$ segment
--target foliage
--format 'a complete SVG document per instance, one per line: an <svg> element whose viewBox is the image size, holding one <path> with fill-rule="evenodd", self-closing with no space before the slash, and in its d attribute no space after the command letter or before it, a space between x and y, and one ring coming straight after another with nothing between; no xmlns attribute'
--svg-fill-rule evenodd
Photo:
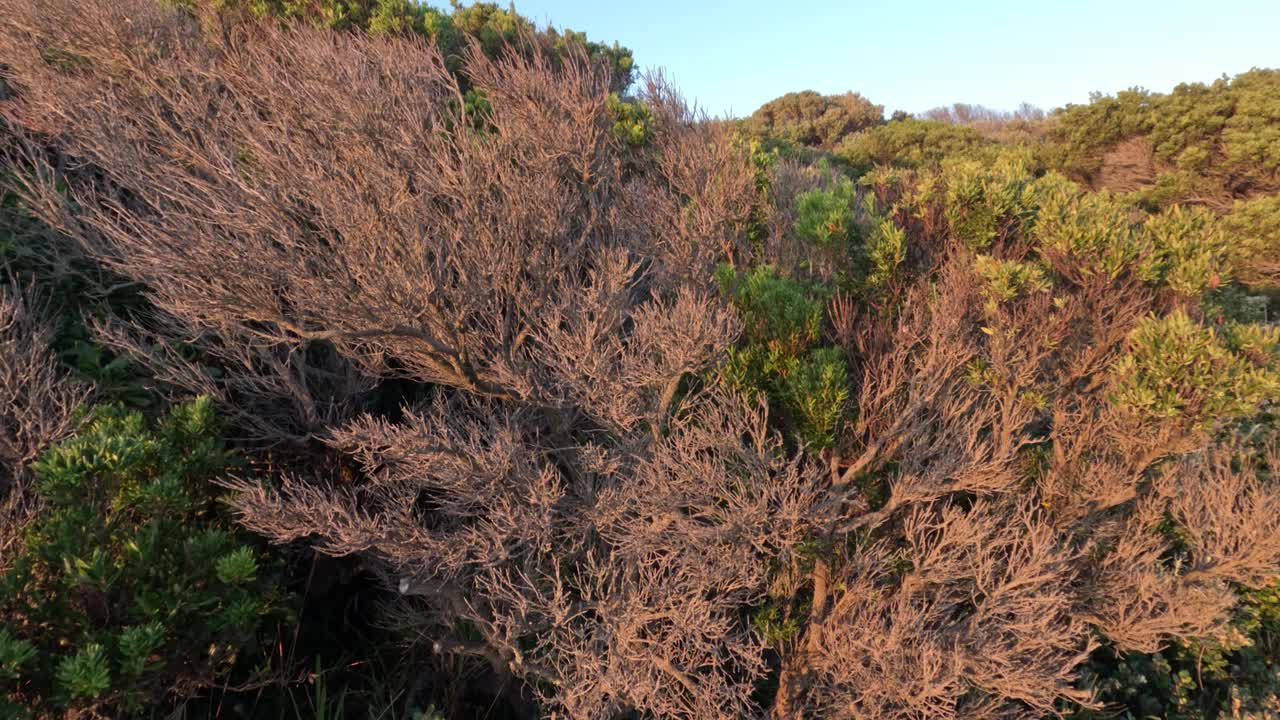
<svg viewBox="0 0 1280 720"><path fill-rule="evenodd" d="M730 296L742 319L745 337L782 355L795 355L817 342L821 329L825 291L820 287L807 285L779 275L776 270L768 266L756 267L738 276L728 265L721 265L717 270L717 278L723 291Z"/></svg>
<svg viewBox="0 0 1280 720"><path fill-rule="evenodd" d="M1048 133L1057 166L1066 173L1097 182L1107 160L1107 152L1125 139L1143 137L1149 140L1154 160L1160 164L1149 181L1157 185L1181 184L1189 187L1185 192L1162 193L1165 203L1207 192L1218 196L1279 190L1276 173L1280 166L1280 145L1276 129L1280 106L1275 88L1280 87L1280 71L1255 69L1232 78L1224 77L1208 85L1197 83L1182 84L1166 95L1135 89L1111 95L1094 94L1088 105L1069 105L1054 114ZM1209 183L1197 182L1197 177L1212 179Z"/></svg>
<svg viewBox="0 0 1280 720"><path fill-rule="evenodd" d="M1043 252L1052 256L1070 259L1076 272L1083 277L1096 276L1115 278L1123 273L1132 271L1148 251L1130 208L1122 202L1102 193L1084 193L1059 176L1051 175L1038 182L1034 189L1037 205L1034 232Z"/></svg>
<svg viewBox="0 0 1280 720"><path fill-rule="evenodd" d="M1092 150L1114 144L1125 138L1150 132L1151 123L1149 115L1152 94L1142 89L1131 89L1112 96L1105 96L1099 93L1092 94L1088 105L1069 105L1054 113L1055 122L1051 127L1052 138L1064 145L1066 158L1061 165L1064 172L1088 175L1101 169L1101 158L1094 155Z"/></svg>
<svg viewBox="0 0 1280 720"><path fill-rule="evenodd" d="M846 411L850 394L847 364L842 349L831 347L814 349L800 358L782 378L781 391L788 411L794 419L799 439L816 449L833 446Z"/></svg>
<svg viewBox="0 0 1280 720"><path fill-rule="evenodd" d="M815 189L801 193L796 199L797 215L794 231L799 237L826 251L848 252L849 243L856 234L854 210L856 201L856 195L853 182L848 177L839 177L830 189Z"/></svg>
<svg viewBox="0 0 1280 720"><path fill-rule="evenodd" d="M998 165L991 169L972 161L948 163L942 170L942 178L945 184L945 206L944 213L953 235L975 250L985 250L1021 230L1021 226L1032 217L1032 209L1026 195L1031 179L1021 168Z"/></svg>
<svg viewBox="0 0 1280 720"><path fill-rule="evenodd" d="M1280 194L1264 195L1234 203L1229 213L1223 216L1221 221L1239 278L1244 283L1269 288L1280 288Z"/></svg>
<svg viewBox="0 0 1280 720"><path fill-rule="evenodd" d="M1149 219L1142 225L1152 252L1142 268L1149 281L1164 284L1186 297L1199 297L1229 281L1234 273L1231 264L1232 252L1225 232L1220 228L1215 215L1206 210L1195 208L1185 210L1180 206L1173 207Z"/></svg>
<svg viewBox="0 0 1280 720"><path fill-rule="evenodd" d="M863 232L864 276L863 285L873 294L886 288L896 277L899 269L906 259L907 240L906 233L900 226L889 219L868 213L869 220Z"/></svg>
<svg viewBox="0 0 1280 720"><path fill-rule="evenodd" d="M34 467L46 508L28 528L24 550L0 586L0 604L5 620L0 642L8 693L17 692L32 709L109 707L120 713L141 712L157 703L170 689L206 686L224 675L242 655L253 652L268 621L286 607L275 570L218 514L212 481L228 470L232 461L220 438L210 401L201 399L177 407L153 428L138 414L103 406L79 433L45 453Z"/></svg>
<svg viewBox="0 0 1280 720"><path fill-rule="evenodd" d="M754 112L747 122L748 130L758 136L772 136L802 145L833 148L849 135L883 123L883 106L875 105L859 94L851 92L840 95L822 95L812 90L787 94L766 103Z"/></svg>
<svg viewBox="0 0 1280 720"><path fill-rule="evenodd" d="M913 168L938 166L944 158L968 154L989 144L976 129L966 126L926 120L904 119L868 129L863 132L846 136L835 148L835 154L850 165L855 175L862 175L879 165Z"/></svg>
<svg viewBox="0 0 1280 720"><path fill-rule="evenodd" d="M1095 690L1108 709L1104 712L1077 710L1069 716L1078 720L1111 716L1122 709L1131 718L1159 717L1186 720L1217 717L1268 718L1280 711L1280 662L1276 643L1280 632L1280 585L1273 585L1241 592L1241 603L1234 609L1230 630L1223 638L1176 642L1154 654L1120 653L1104 648L1095 653L1082 671L1083 681Z"/></svg>
<svg viewBox="0 0 1280 720"><path fill-rule="evenodd" d="M975 271L983 282L981 291L992 311L1001 303L1010 301L1022 294L1048 291L1052 286L1043 268L1034 264L1010 260L1000 260L988 255L977 255L975 259Z"/></svg>
<svg viewBox="0 0 1280 720"><path fill-rule="evenodd" d="M727 362L720 370L721 378L733 388L767 394L793 423L799 440L814 447L829 447L833 442L849 397L848 369L843 354L838 348L818 347L827 294L822 287L804 284L779 275L770 265L753 268L739 276L726 266L720 266L718 279L740 314L744 327L743 343L729 349Z"/></svg>
<svg viewBox="0 0 1280 720"><path fill-rule="evenodd" d="M610 93L607 99L608 109L614 120L612 131L615 138L620 142L629 146L638 147L648 144L653 137L652 114L647 105L642 101L634 99L623 99L616 93Z"/></svg>
<svg viewBox="0 0 1280 720"><path fill-rule="evenodd" d="M1218 331L1199 326L1180 310L1164 317L1143 319L1135 328L1131 337L1131 350L1117 362L1114 370L1116 402L1137 413L1155 417L1185 416L1195 421L1207 422L1250 414L1264 401L1280 399L1280 329L1274 326L1230 324Z"/></svg>

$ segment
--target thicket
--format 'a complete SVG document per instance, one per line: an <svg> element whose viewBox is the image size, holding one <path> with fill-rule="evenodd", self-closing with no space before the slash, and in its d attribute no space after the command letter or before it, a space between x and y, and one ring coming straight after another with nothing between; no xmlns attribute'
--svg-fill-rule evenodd
<svg viewBox="0 0 1280 720"><path fill-rule="evenodd" d="M1086 105L1069 105L1046 114L1027 105L1009 114L967 104L936 108L913 117L903 113L886 123L832 123L821 134L814 131L827 98L813 94L790 94L767 103L743 125L752 134L826 148L855 175L863 175L877 165L937 168L944 160L962 158L991 164L1005 158L1019 158L1034 174L1055 170L1091 189L1127 193L1133 202L1149 210L1176 204L1197 204L1226 212L1233 202L1280 192L1280 139L1275 128L1280 122L1280 71L1257 69L1210 83L1186 83L1165 94L1135 88L1110 95L1095 93Z"/></svg>
<svg viewBox="0 0 1280 720"><path fill-rule="evenodd" d="M56 335L15 299L0 337L22 361L0 383L29 412L3 427L30 428L3 458L24 515L11 577L0 596L0 672L11 701L38 715L87 704L120 715L183 697L236 670L223 661L273 621L289 621L284 565L299 547L356 562L383 640L403 646L401 683L378 712L597 718L957 718L1078 716L1275 717L1277 706L1280 461L1280 329L1273 323L1277 205L1257 182L1227 207L1097 191L1045 149L1065 138L1006 141L954 121L890 119L860 96L793 95L744 124L700 118L658 76L623 94L615 62L576 40L549 54L543 37L520 28L492 47L478 30L458 48L432 32L380 32L382 15L401 6L265 6L273 20L140 0L0 0L0 42L16 210L47 224L47 232L13 236L14 299L34 285L79 288L63 305L92 346L144 379L155 408L81 410L86 375L59 366ZM1069 127L1083 111L1068 109L1043 122ZM239 529L213 503L224 492ZM1204 177L1234 161L1215 153ZM1265 137L1274 124L1236 121ZM500 29L510 17L476 10ZM1256 79L1223 86L1244 96ZM291 552L259 547L250 531Z"/></svg>
<svg viewBox="0 0 1280 720"><path fill-rule="evenodd" d="M1180 190L1182 194L1234 195L1278 191L1277 172L1280 168L1280 139L1276 129L1280 108L1276 92L1280 85L1280 74L1272 70L1255 70L1230 78L1224 78L1209 85L1198 83L1180 85L1168 94L1151 93L1137 88L1110 96L1096 94L1088 105L1069 106L1060 111L1050 134L1065 155L1064 168L1092 181L1106 164L1105 151L1125 139L1141 135L1148 143L1157 168L1152 183Z"/></svg>

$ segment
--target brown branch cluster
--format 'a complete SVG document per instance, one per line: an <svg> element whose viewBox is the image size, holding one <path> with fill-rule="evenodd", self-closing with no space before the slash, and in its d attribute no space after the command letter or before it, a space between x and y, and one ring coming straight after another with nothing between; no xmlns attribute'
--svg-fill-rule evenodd
<svg viewBox="0 0 1280 720"><path fill-rule="evenodd" d="M484 657L498 671L535 681L548 702L574 717L610 718L633 707L664 717L742 717L754 714L753 682L763 675L761 640L742 623L740 610L762 599L771 560L785 562L810 532L821 472L783 451L761 408L732 397L711 394L686 399L686 411L656 443L641 434L633 447L594 443L551 449L528 433L535 419L491 401L439 398L410 412L401 424L366 417L334 433L332 443L362 460L369 481L349 494L293 479L279 493L247 482L232 483L246 525L282 542L316 535L323 551L335 554L365 553L380 558L401 594L421 597L424 611L411 619L436 633L436 649ZM483 639L477 644L439 633L463 621Z"/></svg>
<svg viewBox="0 0 1280 720"><path fill-rule="evenodd" d="M4 52L17 96L3 111L17 125L52 138L94 172L66 173L70 198L53 181L31 183L28 200L103 265L146 286L154 310L148 316L102 327L110 345L132 352L168 383L218 398L255 440L268 444L304 440L356 414L368 399L371 378L400 378L447 385L479 396L563 408L586 405L601 422L626 425L653 414L657 399L614 393L601 373L669 374L703 363L709 344L693 338L647 368L619 358L616 337L631 334L650 344L668 328L648 303L673 304L697 323L678 330L715 339L730 329L723 311L686 312L701 302L714 260L737 256L756 193L746 149L727 142L727 126L692 122L689 112L658 78L648 86L656 137L639 173L612 131L607 72L575 55L559 63L540 53L508 53L495 62L473 47L465 72L492 109L474 118L438 49L418 39L374 38L264 25L206 33L178 12L141 0L132 3L8 2ZM216 379L175 341L215 361Z"/></svg>
<svg viewBox="0 0 1280 720"><path fill-rule="evenodd" d="M1122 650L1154 652L1173 640L1212 636L1224 631L1240 587L1261 587L1280 577L1280 523L1272 510L1280 503L1280 488L1271 476L1277 450L1274 438L1247 446L1218 440L1203 425L1178 417L1141 417L1111 401L1108 370L1129 347L1129 331L1159 303L1134 277L1102 278L1063 267L1061 283L1002 303L986 302L969 252L956 244L943 250L944 261L911 289L899 317L879 322L836 307L837 331L857 368L857 415L831 459L827 536L832 543L860 537L857 546L818 561L812 574L813 608L784 668L776 716L797 718L817 706L826 717L1038 717L1059 712L1066 701L1090 705L1090 694L1076 683L1075 669L1099 640ZM879 484L885 497L873 507L864 499L867 483Z"/></svg>
<svg viewBox="0 0 1280 720"><path fill-rule="evenodd" d="M52 331L47 322L43 305L34 291L11 281L0 282L0 572L5 569L14 556L15 544L20 541L25 521L37 507L39 500L32 485L29 467L41 451L74 430L78 411L86 396L86 389L70 379L59 366L50 346Z"/></svg>
<svg viewBox="0 0 1280 720"><path fill-rule="evenodd" d="M699 122L658 78L645 91L654 133L652 146L634 151L614 136L606 72L578 56L555 65L542 54L468 55L466 76L492 108L475 118L436 48L417 39L372 38L262 25L209 34L180 13L139 3L5 2L11 22L0 42L17 95L3 110L16 125L42 133L87 169L61 173L69 199L51 182L31 183L27 199L98 262L147 288L151 312L100 324L102 338L146 363L161 382L217 399L251 440L267 445L316 437L362 464L362 482L344 485L303 470L274 489L232 480L245 524L279 541L310 537L323 552L371 557L405 600L401 618L427 631L437 652L482 657L500 674L517 676L569 717L605 717L635 710L664 717L740 717L754 713L754 683L766 672L762 644L742 614L763 595L771 567L810 534L820 472L786 451L758 405L701 385L698 379L736 338L738 321L709 288L715 261L742 259L744 229L757 198L749 156L721 124ZM396 421L362 413L377 381L410 380L430 396Z"/></svg>

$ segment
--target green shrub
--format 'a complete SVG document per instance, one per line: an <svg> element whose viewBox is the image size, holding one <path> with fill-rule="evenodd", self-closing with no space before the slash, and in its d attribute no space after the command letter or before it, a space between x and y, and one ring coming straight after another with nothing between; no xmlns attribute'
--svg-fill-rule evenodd
<svg viewBox="0 0 1280 720"><path fill-rule="evenodd" d="M855 175L862 175L879 165L913 168L937 167L945 158L971 155L992 144L972 127L926 120L906 119L889 123L846 137L835 149L835 155L850 165Z"/></svg>
<svg viewBox="0 0 1280 720"><path fill-rule="evenodd" d="M869 218L863 231L863 286L869 293L874 294L885 288L897 276L899 268L906 259L907 238L904 230L890 219L876 216L869 212Z"/></svg>
<svg viewBox="0 0 1280 720"><path fill-rule="evenodd" d="M1228 84L1234 100L1233 112L1224 124L1222 135L1223 151L1229 166L1238 171L1244 171L1255 177L1264 177L1280 170L1280 70L1254 70L1237 76ZM1223 81L1214 84L1218 88Z"/></svg>
<svg viewBox="0 0 1280 720"><path fill-rule="evenodd" d="M1037 181L1031 191L1035 195L1036 215L1032 230L1033 236L1042 253L1071 260L1070 265L1081 275L1098 275L1114 278L1127 271L1134 271L1139 261L1150 255L1146 237L1141 233L1130 206L1104 193L1085 193L1059 175L1051 174Z"/></svg>
<svg viewBox="0 0 1280 720"><path fill-rule="evenodd" d="M827 448L834 444L837 431L848 409L849 391L848 367L843 351L833 346L814 349L799 357L779 379L780 393L784 400L785 408L795 424L796 433L801 441L815 448Z"/></svg>
<svg viewBox="0 0 1280 720"><path fill-rule="evenodd" d="M830 447L834 442L849 400L849 377L847 364L842 349L831 347L812 348L796 354L788 354L761 344L749 342L741 346L729 349L727 360L720 370L720 379L733 389L751 394L760 393L769 398L779 415L779 421L793 438L816 449Z"/></svg>
<svg viewBox="0 0 1280 720"><path fill-rule="evenodd" d="M977 255L975 259L975 271L982 281L981 293L987 301L989 308L993 309L1000 304L1025 294L1049 291L1051 284L1042 267L1035 264L1008 260L1000 260L988 255Z"/></svg>
<svg viewBox="0 0 1280 720"><path fill-rule="evenodd" d="M1229 324L1219 332L1196 324L1183 312L1177 311L1165 317L1143 319L1130 335L1131 349L1113 367L1113 400L1134 412L1151 417L1186 417L1190 422L1207 423L1223 418L1241 417L1254 413L1263 402L1280 398L1280 326Z"/></svg>
<svg viewBox="0 0 1280 720"><path fill-rule="evenodd" d="M14 638L5 627L0 626L0 682L12 682L19 679L22 668L28 664L38 654L30 641Z"/></svg>
<svg viewBox="0 0 1280 720"><path fill-rule="evenodd" d="M1054 112L1049 138L1061 145L1060 169L1070 174L1092 175L1101 168L1100 149L1114 144L1126 138L1150 132L1152 122L1150 117L1151 93L1139 88L1134 88L1112 96L1095 93L1091 94L1089 103L1084 105L1070 104Z"/></svg>
<svg viewBox="0 0 1280 720"><path fill-rule="evenodd" d="M1202 194L1229 196L1243 191L1276 190L1276 173L1280 163L1280 70L1254 70L1229 78L1223 78L1211 84L1193 83L1180 85L1166 95L1133 88L1112 96L1095 93L1088 105L1070 105L1056 112L1048 128L1048 143L1055 167L1070 175L1096 181L1107 151L1122 141L1136 136L1149 139L1157 163L1156 192L1148 194L1148 201L1162 205Z"/></svg>
<svg viewBox="0 0 1280 720"><path fill-rule="evenodd" d="M1215 88L1196 83L1179 85L1169 95L1154 95L1149 109L1150 137L1156 157L1172 163L1181 169L1194 172L1202 172L1208 169L1215 153L1215 144L1234 108L1233 98Z"/></svg>
<svg viewBox="0 0 1280 720"><path fill-rule="evenodd" d="M793 229L798 236L823 250L847 254L850 241L856 233L854 210L856 195L853 183L848 177L837 177L828 189L820 188L800 193L796 199L797 218Z"/></svg>
<svg viewBox="0 0 1280 720"><path fill-rule="evenodd" d="M944 213L950 227L952 236L974 249L987 249L994 243L1019 230L1032 215L1030 204L1025 196L1032 179L1022 168L1005 166L991 168L975 161L945 162L940 179L945 183L945 198Z"/></svg>
<svg viewBox="0 0 1280 720"><path fill-rule="evenodd" d="M746 124L749 131L759 137L769 136L806 146L834 147L850 134L883 123L883 106L874 104L859 94L851 92L840 95L824 95L808 90L787 94L766 103L754 112Z"/></svg>
<svg viewBox="0 0 1280 720"><path fill-rule="evenodd" d="M765 394L785 418L784 424L800 442L819 448L832 445L849 397L848 367L842 350L830 347L817 347L828 291L821 286L806 284L781 276L772 267L764 266L739 275L726 267L721 268L718 279L738 310L744 324L743 340L739 346L729 348L727 359L720 371L721 381L740 391Z"/></svg>
<svg viewBox="0 0 1280 720"><path fill-rule="evenodd" d="M818 163L817 173L830 176L822 187L802 192L795 198L796 217L793 228L794 235L816 250L829 269L824 275L833 288L873 298L893 280L906 255L906 233L893 219L878 211L875 197L870 193L860 196L857 186L851 178L831 169L831 165L824 160Z"/></svg>
<svg viewBox="0 0 1280 720"><path fill-rule="evenodd" d="M652 115L648 107L643 101L622 98L616 93L611 93L607 98L608 109L614 120L612 131L616 140L629 146L638 147L648 144L652 137Z"/></svg>
<svg viewBox="0 0 1280 720"><path fill-rule="evenodd" d="M46 452L33 466L47 508L31 525L17 563L0 585L0 687L19 696L32 708L106 707L125 715L155 706L170 688L207 686L226 673L241 655L254 651L267 622L287 610L276 568L242 538L219 512L212 483L232 466L209 400L203 399L179 406L152 428L140 414L102 407L84 431Z"/></svg>
<svg viewBox="0 0 1280 720"><path fill-rule="evenodd" d="M818 340L828 291L820 286L802 283L780 275L770 266L757 267L739 274L727 266L721 266L717 273L717 281L738 310L744 325L744 335L748 342L763 345L786 355L797 355Z"/></svg>
<svg viewBox="0 0 1280 720"><path fill-rule="evenodd" d="M1120 717L1189 720L1218 717L1266 719L1280 712L1280 614L1280 586L1273 585L1257 591L1242 591L1242 599L1226 638L1188 643L1176 642L1155 654L1127 653L1119 654L1106 647L1094 653L1082 672L1085 684L1094 688L1106 709L1100 712L1078 711L1069 716L1075 720L1115 717L1117 712L1128 712Z"/></svg>
<svg viewBox="0 0 1280 720"><path fill-rule="evenodd" d="M1233 253L1239 279L1247 284L1273 288L1280 287L1280 193L1236 202L1230 213L1223 216L1221 223L1227 238L1227 243Z"/></svg>
<svg viewBox="0 0 1280 720"><path fill-rule="evenodd" d="M1167 286L1183 296L1195 298L1229 281L1232 276L1231 253L1226 234L1219 225L1216 216L1203 208L1185 208L1176 206L1146 220L1143 227L1152 254L1143 264L1143 273L1149 281Z"/></svg>

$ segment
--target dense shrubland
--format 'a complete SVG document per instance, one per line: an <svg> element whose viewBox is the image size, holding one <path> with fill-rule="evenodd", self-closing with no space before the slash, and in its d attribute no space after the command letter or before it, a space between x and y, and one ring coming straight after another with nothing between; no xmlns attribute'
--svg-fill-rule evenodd
<svg viewBox="0 0 1280 720"><path fill-rule="evenodd" d="M0 0L7 168L4 314L0 318L4 513L0 544L0 680L11 715L146 715L159 706L254 716L281 712L453 717L890 718L1277 716L1280 627L1280 439L1271 416L1280 393L1280 330L1271 320L1279 239L1266 70L1138 103L1127 93L1042 117L953 108L930 119L890 118L860 95L788 94L741 123L698 117L659 76L632 87L628 52L533 28L513 12L482 4L445 13L412 4ZM1185 194L1157 176L1117 193L1098 188L1115 148L1141 145L1200 184ZM351 654L338 658L297 638L331 632ZM320 617L350 599L373 623L344 612L336 632ZM1167 127L1171 115L1206 119L1204 129ZM345 688L336 712L325 681Z"/></svg>
<svg viewBox="0 0 1280 720"><path fill-rule="evenodd" d="M814 93L788 95L766 104L743 125L750 133L771 135L781 141L828 150L858 176L878 165L936 168L943 160L964 157L990 164L1005 158L1018 158L1035 174L1055 170L1089 188L1123 193L1147 211L1175 204L1205 205L1223 213L1236 201L1280 192L1280 141L1276 128L1280 120L1280 75L1276 70L1257 69L1209 84L1188 83L1164 95L1135 88L1112 95L1094 94L1088 104L1067 106L1047 114L1027 105L1010 114L965 104L937 108L914 117L899 113L887 123L879 119L840 124L838 130L815 133L820 106Z"/></svg>

